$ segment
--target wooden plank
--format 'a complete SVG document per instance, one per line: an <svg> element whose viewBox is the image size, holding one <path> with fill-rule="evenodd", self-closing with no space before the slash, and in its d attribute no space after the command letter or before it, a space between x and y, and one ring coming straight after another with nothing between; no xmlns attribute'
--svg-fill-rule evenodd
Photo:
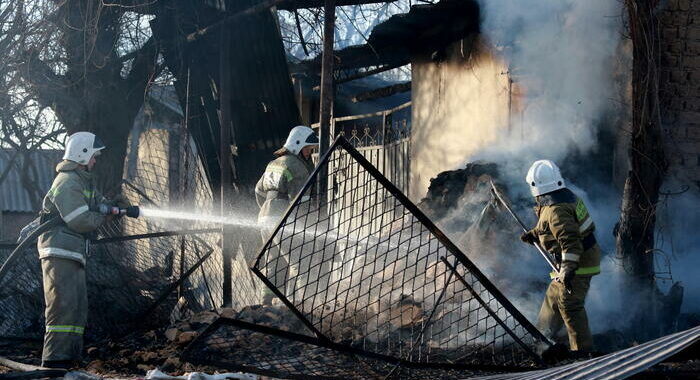
<svg viewBox="0 0 700 380"><path fill-rule="evenodd" d="M284 0L276 7L281 10L285 10L289 11L293 10L309 8L319 8L324 6L324 0ZM397 0L336 0L335 5L339 6L358 5L395 2Z"/></svg>
<svg viewBox="0 0 700 380"><path fill-rule="evenodd" d="M382 98L394 95L394 94L406 92L411 90L411 81L392 85L375 89L357 94L350 99L354 103Z"/></svg>

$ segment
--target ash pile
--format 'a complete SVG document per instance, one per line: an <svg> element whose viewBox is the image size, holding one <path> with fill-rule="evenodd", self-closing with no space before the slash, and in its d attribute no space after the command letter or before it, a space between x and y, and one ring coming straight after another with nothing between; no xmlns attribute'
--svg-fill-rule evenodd
<svg viewBox="0 0 700 380"><path fill-rule="evenodd" d="M546 274L550 269L530 248L520 242L518 237L523 231L492 195L492 182L501 195L527 224L534 225L533 201L529 194L519 194L510 189L511 183L500 175L498 164L479 161L466 164L464 168L440 173L431 180L427 194L418 204L421 210L437 224L460 249L467 253L479 268L485 272L498 288L504 291L509 298L517 303L539 305L541 296L548 283ZM542 276L532 276L533 272L542 273ZM520 265L511 265L517 261ZM525 272L522 268L531 269Z"/></svg>

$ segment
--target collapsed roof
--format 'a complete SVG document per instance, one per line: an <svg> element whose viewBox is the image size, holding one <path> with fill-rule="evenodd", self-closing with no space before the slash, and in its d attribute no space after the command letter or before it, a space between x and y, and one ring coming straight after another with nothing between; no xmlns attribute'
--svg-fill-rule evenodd
<svg viewBox="0 0 700 380"><path fill-rule="evenodd" d="M443 0L434 4L413 5L408 13L395 15L375 27L364 45L351 46L335 52L337 70L348 70L374 66L388 66L395 67L409 64L412 55L419 53L433 52L444 48L453 42L479 32L480 10L478 3L472 0ZM292 70L296 72L320 73L321 59L320 55L310 60L304 61L296 65Z"/></svg>

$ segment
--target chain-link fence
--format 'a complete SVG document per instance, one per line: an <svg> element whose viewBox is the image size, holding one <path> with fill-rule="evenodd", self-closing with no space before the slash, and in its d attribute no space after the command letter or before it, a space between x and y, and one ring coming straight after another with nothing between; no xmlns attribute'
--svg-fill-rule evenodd
<svg viewBox="0 0 700 380"><path fill-rule="evenodd" d="M214 223L142 218L122 218L101 228L97 237L91 241L86 265L89 305L88 339L115 336L136 328L161 327L172 319L184 318L197 311L215 309L223 305L223 279L220 226ZM122 192L131 203L153 208L172 208L192 210L198 213L210 213L214 208L215 202L192 140L179 124L166 124L152 120L142 120L134 129L130 137ZM42 339L43 331L43 298L41 269L36 249L32 248L23 253L4 278L0 278L0 338ZM252 274L242 253L237 251L233 261L233 308L259 303L262 291L260 281ZM5 261L13 248L9 246L0 251L0 260Z"/></svg>
<svg viewBox="0 0 700 380"><path fill-rule="evenodd" d="M370 378L392 376L425 378L428 370L431 378L455 378L452 369L492 370L514 367L527 368L541 364L536 346L547 347L549 342L495 287L469 259L412 203L343 137L339 137L325 156L266 243L252 269L305 326L310 335L301 338L278 332L284 338L303 342L302 352L308 352L306 345L317 345L347 354L341 357L325 356L330 360L360 360L364 365L329 364L321 375L316 373L323 364L315 357L296 357L292 367L288 353L248 350L244 354L232 352L240 337L231 323L209 332L196 342L210 358L200 352L192 355L204 363L213 360L227 368L243 368L267 355L266 364L258 367L282 377L294 375L340 378ZM307 198L318 178L325 170L328 174L329 189L321 199Z"/></svg>
<svg viewBox="0 0 700 380"><path fill-rule="evenodd" d="M4 279L0 279L0 335L4 338L24 338L37 339L41 338L44 326L43 311L43 292L41 280L41 270L36 249L32 248L23 251L21 260L17 260L15 264L7 273ZM14 245L6 245L0 251L0 262L4 263L14 249Z"/></svg>
<svg viewBox="0 0 700 380"><path fill-rule="evenodd" d="M487 365L463 364L417 363L400 360L383 355L374 355L359 348L350 347L315 337L302 327L296 330L286 331L234 319L221 318L207 328L198 339L191 344L184 353L184 359L191 362L201 362L232 370L243 371L285 379L431 379L456 379L517 369L511 367Z"/></svg>

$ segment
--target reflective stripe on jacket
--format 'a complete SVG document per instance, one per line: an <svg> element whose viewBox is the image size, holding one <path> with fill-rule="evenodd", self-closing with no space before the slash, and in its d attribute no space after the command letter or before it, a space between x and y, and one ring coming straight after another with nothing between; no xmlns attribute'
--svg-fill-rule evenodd
<svg viewBox="0 0 700 380"><path fill-rule="evenodd" d="M58 257L77 261L85 265L86 239L85 234L95 231L105 221L105 217L95 210L98 203L109 203L100 193L95 190L91 174L76 163L65 159L56 166L57 174L49 191L43 201L43 213L60 216L65 223L59 225L47 231L40 236L37 244L40 258Z"/></svg>
<svg viewBox="0 0 700 380"><path fill-rule="evenodd" d="M260 210L258 216L258 221L262 223L273 222L282 215L289 205L290 201L300 192L314 167L312 162L304 159L299 155L285 154L270 162L267 166L265 171L255 186L256 199Z"/></svg>
<svg viewBox="0 0 700 380"><path fill-rule="evenodd" d="M558 262L567 261L577 262L579 267L575 273L579 275L595 275L600 273L600 249L596 243L584 251L583 239L594 233L595 226L583 201L567 188L537 197L538 205L535 210L539 220L532 232L536 234L542 247L554 255Z"/></svg>

